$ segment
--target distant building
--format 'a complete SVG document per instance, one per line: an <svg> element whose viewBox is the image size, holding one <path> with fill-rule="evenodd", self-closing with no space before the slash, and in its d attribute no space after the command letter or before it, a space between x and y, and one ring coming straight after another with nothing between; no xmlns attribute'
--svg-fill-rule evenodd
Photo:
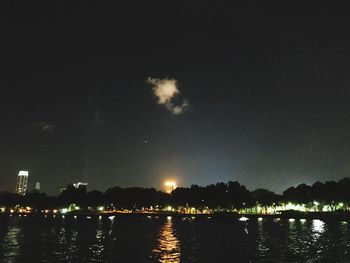
<svg viewBox="0 0 350 263"><path fill-rule="evenodd" d="M68 184L67 187L60 188L60 193L63 193L64 191L77 189L82 191L85 192L86 192L88 183L84 182L79 182L72 184Z"/></svg>
<svg viewBox="0 0 350 263"><path fill-rule="evenodd" d="M174 190L177 188L176 182L172 181L166 181L164 184L164 191L169 194Z"/></svg>
<svg viewBox="0 0 350 263"><path fill-rule="evenodd" d="M36 182L35 185L35 190L36 192L40 192L40 182Z"/></svg>
<svg viewBox="0 0 350 263"><path fill-rule="evenodd" d="M74 183L73 186L78 189L82 189L86 191L88 183L84 182L76 182L78 183Z"/></svg>
<svg viewBox="0 0 350 263"><path fill-rule="evenodd" d="M25 195L27 190L28 182L29 172L27 171L19 171L17 179L16 189L16 193L20 195Z"/></svg>

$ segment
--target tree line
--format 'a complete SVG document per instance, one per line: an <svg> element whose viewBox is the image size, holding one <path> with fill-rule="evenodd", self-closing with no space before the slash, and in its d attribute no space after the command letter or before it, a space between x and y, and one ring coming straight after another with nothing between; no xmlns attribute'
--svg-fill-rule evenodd
<svg viewBox="0 0 350 263"><path fill-rule="evenodd" d="M192 185L189 187L178 187L170 194L151 188L132 187L128 188L113 187L104 192L95 190L88 192L84 188L78 189L71 185L69 185L66 190L57 196L48 196L47 194L38 192L30 192L23 196L7 192L0 192L0 207L30 206L38 210L47 209L55 209L65 207L74 204L84 209L91 207L95 208L99 206L103 206L107 208L136 210L144 208L155 207L163 208L167 206L178 207L194 207L200 209L208 208L216 210L230 210L253 209L259 206L264 208L281 206L290 203L302 205L306 207L317 205L322 212L322 207L327 206L333 210L349 210L350 206L350 178L345 178L338 181L316 182L313 185L301 184L296 187L291 187L287 189L280 195L266 189L257 189L253 191L249 191L246 187L238 182L234 182L230 181L226 183L221 182L205 186Z"/></svg>

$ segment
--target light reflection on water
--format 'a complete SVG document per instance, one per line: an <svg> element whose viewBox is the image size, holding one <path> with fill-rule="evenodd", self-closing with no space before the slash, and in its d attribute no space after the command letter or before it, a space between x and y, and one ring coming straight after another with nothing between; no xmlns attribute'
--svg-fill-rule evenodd
<svg viewBox="0 0 350 263"><path fill-rule="evenodd" d="M180 243L178 239L175 234L175 232L173 228L172 218L168 217L166 222L160 232L158 236L158 241L159 243L156 249L153 250L154 256L154 257L159 259L159 262L170 263L176 263L180 262L180 255L181 257L180 248Z"/></svg>
<svg viewBox="0 0 350 263"><path fill-rule="evenodd" d="M316 238L320 237L320 236L325 230L325 223L323 221L316 219L312 221L312 228L314 235L312 235Z"/></svg>
<svg viewBox="0 0 350 263"><path fill-rule="evenodd" d="M76 256L75 256L79 249L77 240L78 236L78 232L74 229L68 229L64 226L62 226L59 230L57 238L58 242L56 251L54 251L54 255L61 261L73 261Z"/></svg>
<svg viewBox="0 0 350 263"><path fill-rule="evenodd" d="M244 222L230 218L214 218L210 219L198 217L194 220L183 220L177 217L165 218L161 216L149 219L141 216L128 217L117 216L112 220L107 217L101 219L97 216L90 219L81 216L77 218L66 216L66 218L56 217L55 219L34 217L8 218L0 217L0 262L20 263L33 262L160 262L168 263L173 262L294 262L345 262L349 263L350 247L350 222L311 220L294 220L282 219L278 221L271 219L254 219ZM245 228L249 229L248 233L243 232Z"/></svg>
<svg viewBox="0 0 350 263"><path fill-rule="evenodd" d="M103 241L104 237L105 237L103 232L101 228L101 222L99 222L98 227L98 228L96 231L95 242L93 242L89 249L91 251L92 257L92 261L98 261L102 258L104 250L104 246ZM101 220L100 218L99 220Z"/></svg>
<svg viewBox="0 0 350 263"><path fill-rule="evenodd" d="M13 263L11 262L16 262L16 258L21 255L21 245L19 240L21 236L21 228L14 224L8 226L8 230L6 235L4 238L2 246L3 251L6 262Z"/></svg>

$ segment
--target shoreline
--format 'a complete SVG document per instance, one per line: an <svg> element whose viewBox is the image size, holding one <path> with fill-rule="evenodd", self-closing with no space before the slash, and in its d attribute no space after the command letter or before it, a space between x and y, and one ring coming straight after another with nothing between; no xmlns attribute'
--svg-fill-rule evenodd
<svg viewBox="0 0 350 263"><path fill-rule="evenodd" d="M75 212L71 212L63 214L61 213L7 213L9 212L0 213L0 217L32 217L34 216L49 217L53 218L58 217L68 217L66 218L75 217L86 217L90 218L97 217L107 218L112 216L125 217L136 217L159 218L168 217L170 216L176 218L204 218L211 219L230 218L237 219L246 218L247 220L252 219L272 219L276 220L281 219L297 219L295 220L303 219L307 219L311 220L315 219L324 220L333 220L350 221L350 212L292 212L277 214L252 214L231 212L223 213L201 214L192 214L164 212L156 213L151 213L133 212L129 213L113 212L108 212L98 213L81 211L80 213Z"/></svg>

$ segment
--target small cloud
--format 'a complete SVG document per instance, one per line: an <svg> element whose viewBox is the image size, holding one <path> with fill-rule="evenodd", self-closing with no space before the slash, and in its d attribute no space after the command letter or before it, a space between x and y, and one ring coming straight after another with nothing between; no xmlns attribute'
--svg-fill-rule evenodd
<svg viewBox="0 0 350 263"><path fill-rule="evenodd" d="M165 106L171 113L175 115L179 115L183 113L188 107L189 103L186 99L182 99L182 102L177 99L175 103L174 99L179 97L180 93L178 87L178 83L176 79L168 78L162 78L164 79L156 78L152 78L150 77L145 81L152 86L153 93L158 100L158 104Z"/></svg>
<svg viewBox="0 0 350 263"><path fill-rule="evenodd" d="M167 107L174 115L178 115L182 114L188 107L189 105L187 101L188 100L184 100L181 105L176 106L175 107L172 103L170 108L169 109L167 105Z"/></svg>
<svg viewBox="0 0 350 263"><path fill-rule="evenodd" d="M39 129L43 132L53 132L56 126L54 124L43 122L37 122L39 123L34 123L34 127L38 128Z"/></svg>

